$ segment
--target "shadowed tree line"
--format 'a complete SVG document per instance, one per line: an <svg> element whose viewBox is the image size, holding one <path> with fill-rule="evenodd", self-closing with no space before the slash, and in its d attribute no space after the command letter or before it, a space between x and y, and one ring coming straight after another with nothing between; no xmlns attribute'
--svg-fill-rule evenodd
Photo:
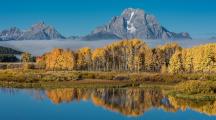
<svg viewBox="0 0 216 120"><path fill-rule="evenodd" d="M0 46L0 62L16 62L20 60L14 55L18 54L21 54L22 52L9 48Z"/></svg>

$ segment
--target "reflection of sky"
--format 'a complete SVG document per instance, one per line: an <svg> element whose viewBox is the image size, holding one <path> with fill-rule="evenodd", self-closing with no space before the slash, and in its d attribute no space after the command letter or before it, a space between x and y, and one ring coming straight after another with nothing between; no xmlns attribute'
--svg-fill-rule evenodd
<svg viewBox="0 0 216 120"><path fill-rule="evenodd" d="M63 103L56 105L52 103L49 99L45 98L42 100L35 99L31 94L32 92L36 93L39 91L29 90L18 90L0 89L0 107L1 105L0 114L2 120L35 120L69 120L67 119L84 120L86 119L91 120L123 120L121 119L128 120L138 119L147 120L202 120L206 119L211 120L216 119L216 117L205 115L188 109L185 111L180 110L176 112L165 112L163 109L155 108L150 109L142 115L138 117L131 117L123 116L122 114L105 109L100 106L96 106L90 101L75 101L68 103ZM43 91L38 92L43 95ZM13 94L10 92L13 91Z"/></svg>
<svg viewBox="0 0 216 120"><path fill-rule="evenodd" d="M105 40L93 41L89 41L63 40L24 40L22 41L10 41L0 42L1 47L2 46L14 48L23 51L27 51L34 55L40 55L46 52L51 50L53 48L69 48L73 50L77 50L78 48L85 47L89 47L93 49L95 48L102 47L108 44L113 42L113 40ZM193 40L175 40L172 42L178 42L181 46L186 47L190 47L196 45L212 42L216 42L216 39L212 40L206 39L195 39ZM155 47L158 45L164 44L172 41L168 40L146 40L148 41L144 41L151 47Z"/></svg>
<svg viewBox="0 0 216 120"><path fill-rule="evenodd" d="M189 32L195 38L205 36L211 33L215 33L216 23L215 25L216 15L216 0L1 0L0 15L0 30L7 28L11 26L17 26L23 29L27 28L33 24L39 21L43 21L54 26L62 33L67 36L72 35L84 35L88 33L98 25L102 25L106 23L114 16L120 15L120 14L124 9L129 7L140 8L145 9L146 12L154 14L158 19L163 26L172 31L178 32L185 31Z"/></svg>

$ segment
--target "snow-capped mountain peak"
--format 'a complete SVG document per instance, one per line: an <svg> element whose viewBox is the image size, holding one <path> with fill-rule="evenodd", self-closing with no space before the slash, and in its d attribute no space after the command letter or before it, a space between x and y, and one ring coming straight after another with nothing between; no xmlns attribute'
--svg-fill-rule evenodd
<svg viewBox="0 0 216 120"><path fill-rule="evenodd" d="M92 32L88 37L89 39L93 35L95 40L96 39L95 36L96 36L100 37L98 38L99 40L102 36L100 35L104 35L107 34L112 38L130 39L131 38L151 39L191 39L190 35L187 33L176 33L168 31L167 29L160 25L155 16L152 15L145 12L145 11L141 9L127 8L129 9L125 9L120 16L113 17L113 19L107 24L103 26L98 27L94 30Z"/></svg>

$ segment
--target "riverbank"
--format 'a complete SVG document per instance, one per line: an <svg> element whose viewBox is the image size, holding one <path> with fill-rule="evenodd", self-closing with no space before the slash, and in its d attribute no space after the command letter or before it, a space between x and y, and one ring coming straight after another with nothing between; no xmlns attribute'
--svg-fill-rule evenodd
<svg viewBox="0 0 216 120"><path fill-rule="evenodd" d="M135 82L142 81L146 81L159 82L170 81L174 82L179 80L173 76L167 74L153 73L149 73L141 72L137 73L123 72L119 72L115 71L111 72L101 72L81 71L55 71L37 70L33 70L13 69L9 69L7 70L0 70L0 81L15 82L26 83L42 82L57 81L61 82L62 81L78 81L88 79L90 79L95 80L93 79L100 80L111 80L130 81L137 81Z"/></svg>
<svg viewBox="0 0 216 120"><path fill-rule="evenodd" d="M169 75L162 75L158 73L136 73L114 72L99 72L77 71L56 71L34 70L12 69L8 70L0 70L0 86L5 87L32 88L54 88L81 87L96 87L94 88L103 87L113 87L117 88L122 87L138 87L143 86L141 87L146 87L146 83L148 84L157 83L161 84L162 82L163 84L170 83L175 83L179 81L177 80L170 80L171 76Z"/></svg>
<svg viewBox="0 0 216 120"><path fill-rule="evenodd" d="M181 81L194 80L209 80L216 81L216 74L197 73L185 74L171 74L152 72L126 72L112 71L110 72L92 71L51 71L35 69L29 69L25 70L23 69L7 69L5 70L0 70L0 81L14 82L27 83L32 83L41 81L43 82L47 82L52 81L50 82L57 81L78 81L87 79L106 80L116 80L125 81L127 80L136 82L143 81L158 82L173 83L177 83Z"/></svg>
<svg viewBox="0 0 216 120"><path fill-rule="evenodd" d="M11 69L5 70L0 70L0 87L19 88L40 88L44 89L67 88L129 88L133 87L142 88L159 89L163 90L167 94L179 98L191 99L208 100L216 99L216 75L210 74L178 74L174 75L168 74L154 73L138 72L140 73L118 72L100 72L78 71L57 71L35 70Z"/></svg>
<svg viewBox="0 0 216 120"><path fill-rule="evenodd" d="M173 87L173 90L170 90L168 94L177 98L189 99L194 100L215 100L216 98L216 81L208 80L191 80L187 81L183 81L177 84Z"/></svg>

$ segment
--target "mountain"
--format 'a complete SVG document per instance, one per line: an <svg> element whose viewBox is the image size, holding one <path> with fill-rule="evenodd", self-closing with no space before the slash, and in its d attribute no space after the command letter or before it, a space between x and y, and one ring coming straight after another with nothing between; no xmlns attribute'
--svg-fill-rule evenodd
<svg viewBox="0 0 216 120"><path fill-rule="evenodd" d="M66 38L57 31L54 27L47 25L43 22L41 22L32 26L32 27L25 31L23 31L16 27L13 27L7 30L3 30L0 34L0 41L11 40L41 40L62 39L74 39L79 40L77 39L90 40L112 39L128 39L132 38L149 39L191 39L190 35L186 32L178 33L172 32L168 30L164 27L160 25L160 24L154 16L145 12L145 11L141 9L137 9L129 8L124 10L120 16L117 16L113 17L111 21L107 24L103 26L98 27L95 29L89 34L85 36L80 37L78 36L73 36Z"/></svg>
<svg viewBox="0 0 216 120"><path fill-rule="evenodd" d="M43 22L36 24L32 26L29 30L25 31L23 35L18 38L18 40L45 40L58 39L62 39L66 38L62 36L55 28L44 24L44 22Z"/></svg>
<svg viewBox="0 0 216 120"><path fill-rule="evenodd" d="M0 40L17 40L21 35L22 37L23 32L18 28L17 27L13 27L7 30L3 30L1 33L0 31Z"/></svg>
<svg viewBox="0 0 216 120"><path fill-rule="evenodd" d="M43 40L60 39L64 39L65 37L60 34L54 27L49 26L45 24L43 23L45 22L42 22L34 25L29 29L25 31L21 31L20 29L15 27L11 28L8 30L4 30L1 32L0 33L0 40Z"/></svg>
<svg viewBox="0 0 216 120"><path fill-rule="evenodd" d="M103 39L105 35L107 40L108 38L113 39L113 38L120 39L140 38L143 39L191 39L190 35L189 34L185 32L181 33L177 33L171 32L164 27L159 24L159 23L154 16L147 13L143 10L142 9L138 9L128 8L123 11L123 13L119 16L113 17L111 21L106 25L98 27L94 30L88 35L83 37L83 39Z"/></svg>
<svg viewBox="0 0 216 120"><path fill-rule="evenodd" d="M110 32L106 32L100 31L102 32L97 32L96 34L92 33L94 34L87 35L83 37L81 37L81 39L86 40L98 40L113 39L121 39L121 37L119 37L116 35Z"/></svg>

